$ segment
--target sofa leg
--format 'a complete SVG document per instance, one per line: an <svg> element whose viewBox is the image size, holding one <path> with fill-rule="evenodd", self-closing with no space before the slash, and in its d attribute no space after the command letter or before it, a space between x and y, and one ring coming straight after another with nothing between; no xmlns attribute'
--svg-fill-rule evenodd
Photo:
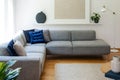
<svg viewBox="0 0 120 80"><path fill-rule="evenodd" d="M109 60L109 54L105 55L102 56L102 57L105 61L106 62L110 61Z"/></svg>

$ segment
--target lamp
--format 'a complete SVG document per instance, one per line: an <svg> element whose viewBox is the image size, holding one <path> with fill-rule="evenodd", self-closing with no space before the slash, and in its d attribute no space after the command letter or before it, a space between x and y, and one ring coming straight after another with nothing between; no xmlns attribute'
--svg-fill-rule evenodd
<svg viewBox="0 0 120 80"><path fill-rule="evenodd" d="M106 12L107 10L111 12L112 12L112 13L115 17L116 13L116 12L113 11L108 8L107 9L105 5L103 5L103 9L102 7L101 12ZM112 49L111 48L111 52L115 52L113 53L118 52L119 52L119 50L115 48L115 27L114 30L114 36L113 34L114 38L114 45Z"/></svg>

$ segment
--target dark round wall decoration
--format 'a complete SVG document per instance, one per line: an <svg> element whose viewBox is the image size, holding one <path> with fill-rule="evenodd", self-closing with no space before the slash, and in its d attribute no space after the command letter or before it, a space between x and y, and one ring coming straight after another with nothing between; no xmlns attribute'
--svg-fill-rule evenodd
<svg viewBox="0 0 120 80"><path fill-rule="evenodd" d="M43 13L42 11L40 12L36 15L36 19L37 23L45 23L46 19L46 17L45 13Z"/></svg>

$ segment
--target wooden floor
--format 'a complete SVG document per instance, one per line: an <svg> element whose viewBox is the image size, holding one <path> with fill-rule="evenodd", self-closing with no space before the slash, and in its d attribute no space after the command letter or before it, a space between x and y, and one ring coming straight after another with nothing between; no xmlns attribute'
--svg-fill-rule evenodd
<svg viewBox="0 0 120 80"><path fill-rule="evenodd" d="M103 63L107 61L101 57L47 57L46 62L45 60L45 64L44 71L43 72L40 80L54 80L54 74L55 70L54 72L55 67L54 69L55 65L55 64L60 63Z"/></svg>

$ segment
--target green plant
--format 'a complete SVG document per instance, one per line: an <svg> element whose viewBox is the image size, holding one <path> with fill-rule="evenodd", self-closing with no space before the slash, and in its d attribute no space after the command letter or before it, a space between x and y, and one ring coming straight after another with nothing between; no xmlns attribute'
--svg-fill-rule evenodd
<svg viewBox="0 0 120 80"><path fill-rule="evenodd" d="M7 62L4 62L0 63L0 80L16 80L20 72L20 69L22 68L11 69L10 67L14 65L16 62L16 60L11 60Z"/></svg>
<svg viewBox="0 0 120 80"><path fill-rule="evenodd" d="M100 19L100 17L101 17L99 13L95 13L94 11L92 17L91 15L91 20L95 22L96 23L98 23Z"/></svg>

